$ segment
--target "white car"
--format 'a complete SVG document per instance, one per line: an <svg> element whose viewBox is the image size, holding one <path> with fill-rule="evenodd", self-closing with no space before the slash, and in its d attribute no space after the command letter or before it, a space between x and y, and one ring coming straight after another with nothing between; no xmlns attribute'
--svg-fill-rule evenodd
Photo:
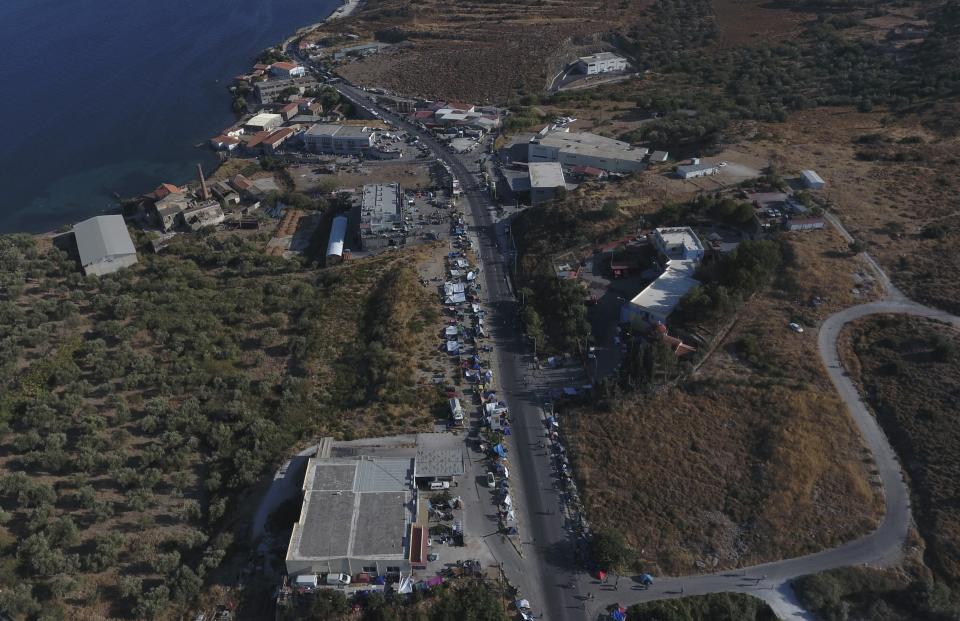
<svg viewBox="0 0 960 621"><path fill-rule="evenodd" d="M797 333L803 333L804 331L803 327L797 323L793 322L792 322L788 324L788 327L792 330Z"/></svg>
<svg viewBox="0 0 960 621"><path fill-rule="evenodd" d="M331 573L326 575L326 584L331 585L341 585L343 586L351 584L351 579L350 575L339 573Z"/></svg>

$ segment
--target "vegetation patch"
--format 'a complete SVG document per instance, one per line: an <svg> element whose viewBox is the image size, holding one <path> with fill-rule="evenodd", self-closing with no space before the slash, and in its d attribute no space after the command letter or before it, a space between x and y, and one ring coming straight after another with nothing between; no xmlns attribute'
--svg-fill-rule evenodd
<svg viewBox="0 0 960 621"><path fill-rule="evenodd" d="M713 594L650 602L634 605L629 608L627 618L642 621L775 621L777 617L766 603L754 596L732 593Z"/></svg>

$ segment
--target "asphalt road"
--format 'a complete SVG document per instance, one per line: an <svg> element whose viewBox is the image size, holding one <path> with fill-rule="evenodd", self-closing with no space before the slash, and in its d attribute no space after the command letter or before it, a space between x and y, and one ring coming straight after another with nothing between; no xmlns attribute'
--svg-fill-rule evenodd
<svg viewBox="0 0 960 621"><path fill-rule="evenodd" d="M476 189L476 179L464 159L454 155L427 133L373 104L364 91L344 85L336 85L342 94L378 111L384 118L419 136L420 140L451 167L465 192L472 217L472 230L477 234L486 302L494 312L494 339L501 393L509 404L514 421L510 460L514 469L514 495L519 502L523 556L499 553L507 577L546 619L563 621L598 617L611 605L718 592L744 592L763 598L783 618L811 618L797 604L789 582L800 576L852 565L890 566L899 562L911 519L909 493L899 461L884 434L841 366L836 342L844 325L871 314L892 313L934 318L960 328L960 317L910 301L896 289L871 256L864 256L888 291L885 299L842 310L823 321L818 334L819 354L828 373L874 457L884 491L886 513L878 529L867 536L819 553L722 573L658 579L653 587L643 589L628 577L603 584L581 572L574 562L576 541L563 524L559 490L548 455L535 447L544 434L535 387L523 384L520 379L529 373L531 361L525 350L516 317L517 307L506 277L506 267L497 247L498 227L491 217L489 199ZM847 234L838 221L832 220L842 234ZM594 599L582 599L589 593Z"/></svg>

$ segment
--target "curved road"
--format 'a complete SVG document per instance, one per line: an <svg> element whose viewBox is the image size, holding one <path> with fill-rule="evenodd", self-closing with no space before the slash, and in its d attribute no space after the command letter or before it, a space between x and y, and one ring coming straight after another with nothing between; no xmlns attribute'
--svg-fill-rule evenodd
<svg viewBox="0 0 960 621"><path fill-rule="evenodd" d="M347 85L336 85L341 94L374 110L408 131L417 134L436 156L449 164L464 190L480 245L479 252L488 300L499 320L494 332L501 383L514 416L514 465L519 475L514 493L523 503L520 508L524 528L523 557L501 558L508 577L535 606L541 606L546 620L596 619L613 603L628 605L637 602L719 592L743 592L765 599L781 618L812 619L797 603L789 583L800 576L852 565L890 566L899 563L911 520L910 499L903 471L889 442L840 363L837 343L843 327L853 321L873 314L903 314L936 319L960 328L960 317L911 301L895 288L875 260L866 253L862 255L888 293L884 299L839 311L822 322L818 335L819 354L832 381L874 457L884 493L885 513L878 529L864 537L818 553L721 573L659 578L654 586L644 590L627 578L603 585L577 568L573 558L577 543L561 516L562 505L548 457L533 448L543 434L536 393L518 381L529 367L519 329L513 319L517 310L497 242L502 233L489 215L489 199L475 188L475 177L462 160L449 152L429 134L375 104L365 92ZM852 239L838 220L829 218L843 236Z"/></svg>

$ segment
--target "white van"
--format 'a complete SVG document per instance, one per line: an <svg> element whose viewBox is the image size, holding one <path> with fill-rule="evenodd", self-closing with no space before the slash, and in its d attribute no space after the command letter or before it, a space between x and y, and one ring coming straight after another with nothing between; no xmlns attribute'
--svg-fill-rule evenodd
<svg viewBox="0 0 960 621"><path fill-rule="evenodd" d="M349 575L340 573L331 573L327 575L325 581L327 585L345 586L351 584L351 578Z"/></svg>
<svg viewBox="0 0 960 621"><path fill-rule="evenodd" d="M447 481L431 481L429 484L429 488L431 491L446 490L450 488L450 483Z"/></svg>

